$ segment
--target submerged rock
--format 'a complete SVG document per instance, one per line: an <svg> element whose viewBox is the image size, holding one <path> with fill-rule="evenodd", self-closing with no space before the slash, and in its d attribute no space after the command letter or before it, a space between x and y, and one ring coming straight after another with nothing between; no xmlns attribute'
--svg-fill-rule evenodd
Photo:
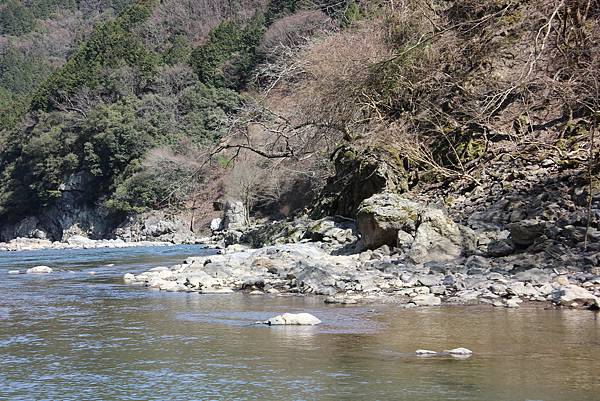
<svg viewBox="0 0 600 401"><path fill-rule="evenodd" d="M424 349L419 349L414 352L418 355L436 355L439 354L435 351L428 350Z"/></svg>
<svg viewBox="0 0 600 401"><path fill-rule="evenodd" d="M54 270L53 269L47 266L36 266L26 270L26 273L31 274L45 274L50 273Z"/></svg>
<svg viewBox="0 0 600 401"><path fill-rule="evenodd" d="M473 353L472 351L466 348L461 347L457 348L448 350L445 350L443 351L451 355L472 355Z"/></svg>
<svg viewBox="0 0 600 401"><path fill-rule="evenodd" d="M273 317L264 322L264 324L273 325L317 325L321 323L321 320L312 315L308 313L297 313L299 314L284 313L284 314Z"/></svg>

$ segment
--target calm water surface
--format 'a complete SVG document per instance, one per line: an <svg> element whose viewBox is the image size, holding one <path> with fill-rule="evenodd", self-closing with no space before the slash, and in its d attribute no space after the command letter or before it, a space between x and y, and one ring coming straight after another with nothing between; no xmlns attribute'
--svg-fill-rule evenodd
<svg viewBox="0 0 600 401"><path fill-rule="evenodd" d="M560 311L526 308L515 310L484 308L438 308L403 310L389 306L330 306L315 298L165 293L122 284L124 272L139 272L155 266L176 264L186 257L204 252L196 246L107 250L76 250L0 253L0 400L222 400L245 399L282 400L470 400L493 401L539 400L550 401L600 401L600 324L598 314L586 311ZM283 312L306 311L316 315L325 323L316 327L261 327L248 324ZM422 358L412 354L418 348L440 350L463 345L476 353L466 361L447 357ZM27 268L42 263L56 269L51 275L7 275L8 270Z"/></svg>

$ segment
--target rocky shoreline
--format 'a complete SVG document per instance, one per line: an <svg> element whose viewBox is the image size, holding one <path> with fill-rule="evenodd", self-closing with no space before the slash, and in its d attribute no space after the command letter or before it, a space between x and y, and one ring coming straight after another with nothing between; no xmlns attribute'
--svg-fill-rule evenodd
<svg viewBox="0 0 600 401"><path fill-rule="evenodd" d="M352 304L360 302L387 302L407 306L435 306L445 304L461 305L488 304L499 307L517 308L522 302L533 301L568 307L597 309L600 305L600 277L591 278L588 274L562 269L517 269L513 267L524 261L513 258L488 259L478 256L471 256L458 263L439 263L416 266L407 264L384 248L352 255L333 255L316 242L270 246L258 249L239 250L237 246L230 246L222 254L188 258L181 264L169 267L157 267L137 275L127 274L123 277L126 283L167 291L198 292L205 294L223 294L241 291L254 295L322 295L326 303Z"/></svg>
<svg viewBox="0 0 600 401"><path fill-rule="evenodd" d="M49 250L76 249L111 248L146 247L147 246L173 246L177 243L160 241L146 241L128 242L121 239L109 239L95 240L80 236L73 236L64 242L58 241L52 241L44 239L22 238L17 238L7 242L0 243L0 251L14 252L25 251Z"/></svg>

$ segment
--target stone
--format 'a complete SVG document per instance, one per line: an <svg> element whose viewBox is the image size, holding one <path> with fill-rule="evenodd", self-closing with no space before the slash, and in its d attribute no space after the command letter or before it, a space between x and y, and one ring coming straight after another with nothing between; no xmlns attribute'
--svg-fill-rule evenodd
<svg viewBox="0 0 600 401"><path fill-rule="evenodd" d="M520 298L516 297L512 297L512 298L507 299L505 304L507 308L519 308L519 304L523 302Z"/></svg>
<svg viewBox="0 0 600 401"><path fill-rule="evenodd" d="M422 275L418 277L418 281L421 285L425 286L430 287L441 285L444 279L444 275L437 275L429 274L427 275Z"/></svg>
<svg viewBox="0 0 600 401"><path fill-rule="evenodd" d="M222 224L222 229L226 230L239 229L246 227L248 224L247 214L246 209L242 201L229 199L225 201L223 213Z"/></svg>
<svg viewBox="0 0 600 401"><path fill-rule="evenodd" d="M412 302L418 306L436 306L441 305L441 299L432 294L420 294L422 295L417 295L411 299L411 303Z"/></svg>
<svg viewBox="0 0 600 401"><path fill-rule="evenodd" d="M126 273L123 277L124 282L126 283L130 283L136 281L136 279L134 275L130 273Z"/></svg>
<svg viewBox="0 0 600 401"><path fill-rule="evenodd" d="M370 249L375 249L384 245L395 246L398 239L398 231L411 232L416 232L416 226L419 215L421 211L421 205L403 198L398 195L389 193L383 193L377 194L365 200L360 204L357 215L358 230L362 236L361 240L364 247Z"/></svg>
<svg viewBox="0 0 600 401"><path fill-rule="evenodd" d="M581 287L572 284L561 286L554 294L554 299L559 305L570 306L574 303L583 306L587 306L592 308L596 308L600 307L600 300L591 292Z"/></svg>
<svg viewBox="0 0 600 401"><path fill-rule="evenodd" d="M95 241L89 238L79 235L73 235L66 240L69 245L80 246L92 245Z"/></svg>
<svg viewBox="0 0 600 401"><path fill-rule="evenodd" d="M31 274L47 274L52 272L54 270L53 269L47 266L36 266L26 270L26 273Z"/></svg>
<svg viewBox="0 0 600 401"><path fill-rule="evenodd" d="M472 351L466 348L459 347L459 348L452 349L448 350L445 350L443 351L452 355L472 355L473 353Z"/></svg>
<svg viewBox="0 0 600 401"><path fill-rule="evenodd" d="M515 252L515 247L512 241L508 239L502 239L496 240L490 242L487 247L487 255L494 257L501 257L510 255Z"/></svg>
<svg viewBox="0 0 600 401"><path fill-rule="evenodd" d="M409 259L415 263L424 263L432 261L449 261L454 260L460 256L463 252L461 231L458 225L448 218L442 210L436 209L428 209L420 215L420 223L416 232L415 239L408 254Z"/></svg>
<svg viewBox="0 0 600 401"><path fill-rule="evenodd" d="M419 349L414 352L418 355L434 355L439 354L435 351L434 351L423 349Z"/></svg>
<svg viewBox="0 0 600 401"><path fill-rule="evenodd" d="M540 294L537 289L529 283L516 282L509 285L506 292L519 296L527 296L534 297Z"/></svg>
<svg viewBox="0 0 600 401"><path fill-rule="evenodd" d="M433 261L451 261L462 255L465 248L474 249L474 235L470 229L460 226L452 221L442 210L426 206L403 198L397 194L389 193L381 193L364 200L359 207L357 217L358 230L361 235L361 243L363 248L376 249L384 245L397 246L415 264L425 263Z"/></svg>
<svg viewBox="0 0 600 401"><path fill-rule="evenodd" d="M20 271L18 270L9 270L8 273L9 274L13 275L18 274L20 274Z"/></svg>
<svg viewBox="0 0 600 401"><path fill-rule="evenodd" d="M530 219L508 224L507 227L510 232L510 237L515 245L526 247L532 245L535 241L537 239L542 236L546 229L548 223L535 219Z"/></svg>
<svg viewBox="0 0 600 401"><path fill-rule="evenodd" d="M273 317L264 322L264 324L271 325L317 325L321 323L321 320L312 315L308 313L297 313L299 314L284 313L284 314Z"/></svg>
<svg viewBox="0 0 600 401"><path fill-rule="evenodd" d="M210 223L210 227L211 231L216 232L221 230L222 228L222 219L220 218L214 218L216 219L212 219Z"/></svg>

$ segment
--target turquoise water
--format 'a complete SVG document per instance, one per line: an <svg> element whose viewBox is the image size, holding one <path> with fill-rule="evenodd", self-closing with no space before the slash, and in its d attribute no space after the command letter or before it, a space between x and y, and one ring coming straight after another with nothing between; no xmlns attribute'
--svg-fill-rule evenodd
<svg viewBox="0 0 600 401"><path fill-rule="evenodd" d="M597 314L586 311L560 311L529 307L513 310L482 307L450 307L403 310L391 305L325 305L320 298L169 293L124 285L122 277L125 272L139 272L155 266L176 264L189 256L206 252L197 246L51 251L0 253L0 400L230 400L234 399L291 400L493 400L596 401L600 399L600 324ZM310 311L324 322L318 327L261 327L250 323L287 312ZM418 348L440 350L461 346L469 348L476 353L465 361L449 357L422 358L413 353ZM50 275L10 275L6 272L41 264L48 265L56 270Z"/></svg>

